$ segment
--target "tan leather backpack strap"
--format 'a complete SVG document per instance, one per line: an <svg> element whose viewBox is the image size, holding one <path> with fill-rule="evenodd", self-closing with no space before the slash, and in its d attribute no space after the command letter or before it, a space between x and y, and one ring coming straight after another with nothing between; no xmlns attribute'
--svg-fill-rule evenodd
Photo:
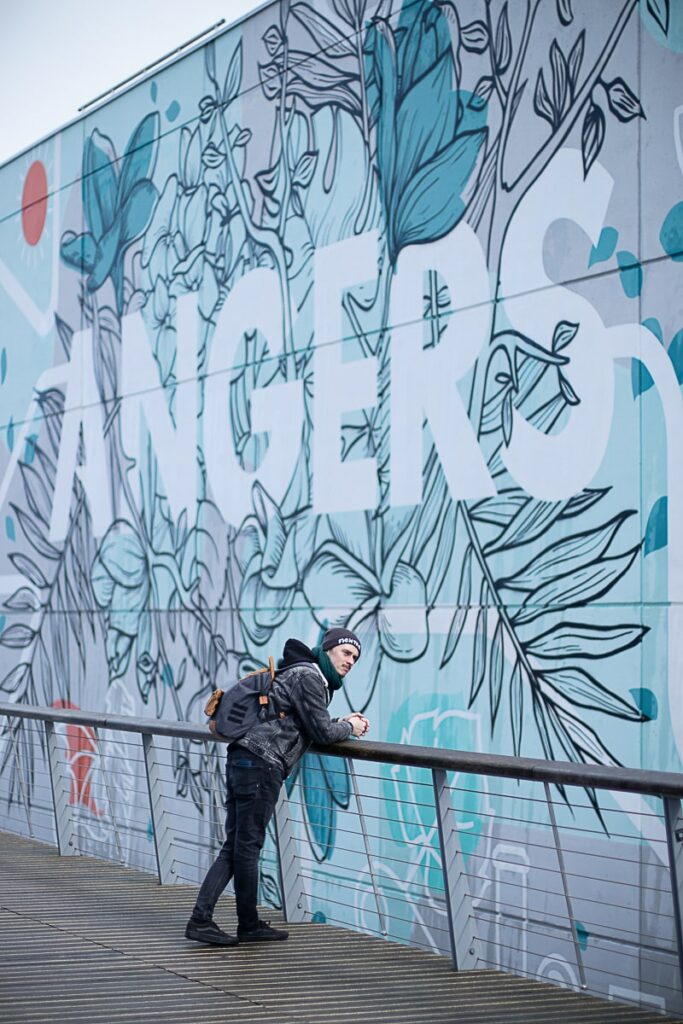
<svg viewBox="0 0 683 1024"><path fill-rule="evenodd" d="M271 677L271 681L274 681L276 672L275 666L275 662L273 656L269 656L269 669Z"/></svg>

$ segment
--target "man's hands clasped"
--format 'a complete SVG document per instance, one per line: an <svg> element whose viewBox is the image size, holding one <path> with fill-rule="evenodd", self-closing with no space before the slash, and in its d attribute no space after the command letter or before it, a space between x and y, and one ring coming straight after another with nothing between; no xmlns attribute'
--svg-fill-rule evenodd
<svg viewBox="0 0 683 1024"><path fill-rule="evenodd" d="M358 712L354 712L345 718L352 726L354 737L359 738L366 734L370 727L370 722L365 716Z"/></svg>

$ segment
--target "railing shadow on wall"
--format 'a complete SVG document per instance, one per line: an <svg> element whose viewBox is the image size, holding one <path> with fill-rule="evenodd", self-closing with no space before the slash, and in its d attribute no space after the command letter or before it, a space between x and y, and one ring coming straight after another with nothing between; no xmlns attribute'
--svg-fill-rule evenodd
<svg viewBox="0 0 683 1024"><path fill-rule="evenodd" d="M455 969L497 968L675 1012L682 1013L683 949L683 776L674 774L361 741L312 750L282 791L261 869L261 901L282 910L287 921L327 921L451 955ZM10 770L2 773L0 828L57 845L61 855L93 855L157 873L160 884L199 882L222 841L224 786L221 759L223 745L195 724L120 717L80 711L0 703L0 759ZM178 773L178 749L185 751L184 774ZM209 786L197 785L201 773L209 773ZM610 799L617 794L630 794L630 801Z"/></svg>

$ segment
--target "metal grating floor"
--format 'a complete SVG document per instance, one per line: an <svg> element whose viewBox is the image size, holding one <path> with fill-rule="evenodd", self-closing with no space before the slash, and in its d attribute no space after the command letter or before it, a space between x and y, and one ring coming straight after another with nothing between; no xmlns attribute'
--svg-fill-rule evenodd
<svg viewBox="0 0 683 1024"><path fill-rule="evenodd" d="M290 941L223 949L189 944L182 935L197 890L187 884L162 887L148 874L86 857L59 857L54 848L0 832L0 1020L5 1024L78 1023L180 1024L200 1021L204 1024L341 1024L354 1022L452 1024L537 1024L560 1021L565 1024L662 1024L671 1018L495 971L455 972L446 958L330 926L311 924L290 925ZM229 930L235 926L232 910L227 901L218 919Z"/></svg>

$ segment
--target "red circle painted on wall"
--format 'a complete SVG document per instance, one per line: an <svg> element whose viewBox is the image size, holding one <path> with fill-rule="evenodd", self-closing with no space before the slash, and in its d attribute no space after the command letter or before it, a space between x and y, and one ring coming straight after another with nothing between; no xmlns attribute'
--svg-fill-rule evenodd
<svg viewBox="0 0 683 1024"><path fill-rule="evenodd" d="M39 242L44 228L47 214L47 203L48 199L47 176L45 168L41 161L35 161L30 166L25 178L22 194L22 208L21 212L23 233L26 241L29 245L34 246Z"/></svg>

